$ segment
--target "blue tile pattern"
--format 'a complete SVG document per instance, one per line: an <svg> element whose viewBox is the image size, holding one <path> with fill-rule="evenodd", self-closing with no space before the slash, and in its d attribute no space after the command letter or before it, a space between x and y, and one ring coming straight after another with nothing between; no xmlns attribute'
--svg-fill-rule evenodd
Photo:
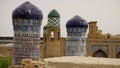
<svg viewBox="0 0 120 68"><path fill-rule="evenodd" d="M24 3L18 7L13 11L12 18L15 19L17 18L22 19L30 19L41 20L43 18L43 14L41 10L40 10L35 6L28 1Z"/></svg>
<svg viewBox="0 0 120 68"><path fill-rule="evenodd" d="M77 15L71 19L67 22L66 27L75 27L88 28L88 24L86 20L81 17Z"/></svg>

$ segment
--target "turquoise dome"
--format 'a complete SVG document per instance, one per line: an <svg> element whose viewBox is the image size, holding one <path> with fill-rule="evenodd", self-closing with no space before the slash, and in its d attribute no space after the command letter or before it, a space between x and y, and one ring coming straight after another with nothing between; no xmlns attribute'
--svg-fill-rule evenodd
<svg viewBox="0 0 120 68"><path fill-rule="evenodd" d="M48 15L48 17L60 17L60 15L54 8Z"/></svg>

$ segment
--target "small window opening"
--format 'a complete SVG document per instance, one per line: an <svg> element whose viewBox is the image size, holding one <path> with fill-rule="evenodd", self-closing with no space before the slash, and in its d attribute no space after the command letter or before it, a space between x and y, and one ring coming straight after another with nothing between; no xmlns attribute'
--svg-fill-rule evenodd
<svg viewBox="0 0 120 68"><path fill-rule="evenodd" d="M108 35L107 38L110 38L110 35Z"/></svg>
<svg viewBox="0 0 120 68"><path fill-rule="evenodd" d="M52 30L51 35L51 39L53 42L54 38L54 32Z"/></svg>

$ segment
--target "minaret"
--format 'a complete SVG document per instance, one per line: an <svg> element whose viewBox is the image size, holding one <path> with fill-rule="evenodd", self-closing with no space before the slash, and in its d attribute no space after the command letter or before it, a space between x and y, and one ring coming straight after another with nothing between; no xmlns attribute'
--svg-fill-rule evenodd
<svg viewBox="0 0 120 68"><path fill-rule="evenodd" d="M24 3L15 9L12 14L13 25L14 31L14 40L13 55L13 61L12 61L14 65L20 65L22 60L23 59L27 59L25 58L32 59L38 59L40 55L39 53L40 51L40 47L39 49L40 43L40 34L41 22L43 18L43 14L42 14L41 10L40 10L35 6L29 2L28 1Z"/></svg>
<svg viewBox="0 0 120 68"><path fill-rule="evenodd" d="M66 41L66 48L65 46L66 50L65 48L66 52L65 50L67 56L77 56L86 55L86 33L88 26L88 25L87 21L80 17L80 16L77 15L71 19L66 23L67 33L68 39Z"/></svg>
<svg viewBox="0 0 120 68"><path fill-rule="evenodd" d="M58 12L54 9L48 14L48 38L49 36L48 40L51 41L59 40L60 36L60 16Z"/></svg>
<svg viewBox="0 0 120 68"><path fill-rule="evenodd" d="M51 11L50 12L48 15L48 21L47 25L45 25L43 29L44 29L44 34L43 32L44 36L43 34L44 39L43 37L44 41L43 43L45 48L44 47L45 57L54 57L62 55L61 54L61 47L60 43L61 45L60 40L60 15L57 11L57 10L54 9Z"/></svg>

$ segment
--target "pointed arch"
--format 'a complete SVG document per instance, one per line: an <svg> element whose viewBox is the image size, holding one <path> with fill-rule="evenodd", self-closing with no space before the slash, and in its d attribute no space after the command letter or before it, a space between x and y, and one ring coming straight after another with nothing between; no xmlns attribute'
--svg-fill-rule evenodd
<svg viewBox="0 0 120 68"><path fill-rule="evenodd" d="M93 57L107 57L107 54L102 50L101 49L97 50L97 51L93 53Z"/></svg>
<svg viewBox="0 0 120 68"><path fill-rule="evenodd" d="M120 58L120 52L119 51L116 55L116 58Z"/></svg>
<svg viewBox="0 0 120 68"><path fill-rule="evenodd" d="M51 40L54 41L54 31L51 31Z"/></svg>

